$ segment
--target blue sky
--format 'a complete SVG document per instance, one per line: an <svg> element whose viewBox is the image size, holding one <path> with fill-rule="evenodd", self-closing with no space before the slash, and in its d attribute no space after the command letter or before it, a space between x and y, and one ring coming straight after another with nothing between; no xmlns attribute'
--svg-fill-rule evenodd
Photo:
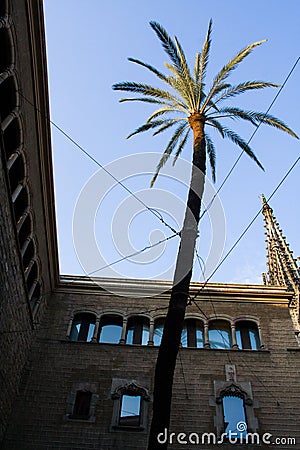
<svg viewBox="0 0 300 450"><path fill-rule="evenodd" d="M122 93L114 92L111 87L116 82L128 80L158 85L155 77L142 68L126 60L131 56L152 64L163 71L167 58L149 24L150 19L162 24L172 36L178 37L192 65L196 51L201 51L209 20L213 19L213 39L207 81L211 78L225 63L247 44L263 39L268 41L255 50L233 74L232 82L256 79L280 83L284 81L299 55L299 20L300 6L298 1L273 2L264 0L248 2L215 0L210 2L191 0L185 3L175 0L145 2L134 0L104 2L99 0L44 0L45 9L51 112L51 119L102 164L116 170L128 188L140 195L151 208L157 208L174 228L179 229L187 189L169 176L159 178L153 191L148 190L152 173L140 174L139 165L144 152L155 152L158 156L164 150L168 136L154 137L148 132L126 141L126 136L145 120L151 111L151 107L136 103L117 103ZM299 154L299 142L284 133L262 125L250 144L265 168L265 173L244 155L220 193L226 221L226 239L224 253L228 250L259 209L261 192L267 197L273 190ZM106 191L99 194L103 200L95 210L93 226L95 240L105 265L172 234L153 214L134 203L126 191L112 181ZM78 274L96 269L97 264L82 268L77 259L72 236L72 222L78 196L88 181L99 168L52 126L58 236L61 273ZM215 282L260 283L266 260L264 228L261 215L234 251L213 277ZM178 239L174 238L143 259L114 265L115 273L103 269L98 275L149 278L172 278L172 268L177 255ZM298 194L299 164L285 182L270 203L295 255L300 255ZM285 121L296 133L300 134L298 116L300 62L269 112ZM241 152L232 144L217 138L215 142L217 150L217 189ZM237 97L238 106L265 112L278 91L269 89ZM201 225L199 253L203 259L207 257L212 240L211 230L218 230L219 223L211 224L207 217ZM234 127L247 141L254 130L250 127L237 122ZM86 243L88 229L77 225L77 234ZM181 157L189 161L191 154L191 142ZM202 274L196 264L194 280L199 280ZM168 207L176 198L179 203L168 211ZM152 158L148 172L156 170ZM95 176L101 186L101 173ZM134 159L125 158L134 154Z"/></svg>

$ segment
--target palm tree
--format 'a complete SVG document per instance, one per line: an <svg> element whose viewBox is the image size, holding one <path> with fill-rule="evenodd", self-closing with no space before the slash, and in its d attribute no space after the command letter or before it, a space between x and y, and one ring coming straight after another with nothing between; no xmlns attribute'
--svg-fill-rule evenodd
<svg viewBox="0 0 300 450"><path fill-rule="evenodd" d="M148 130L154 130L153 136L175 127L174 131L157 166L151 185L155 182L160 170L170 157L174 153L174 165L188 140L189 133L193 132L193 165L186 209L170 300L155 371L153 415L148 449L167 448L167 444L157 444L157 434L169 428L173 378L177 355L179 349L183 324L188 298L201 205L201 200L204 187L207 155L211 166L213 182L215 179L215 169L216 153L214 144L206 129L210 127L217 131L223 138L227 138L237 145L262 168L260 163L248 144L234 131L222 123L229 119L242 119L256 126L262 123L275 127L297 138L296 134L280 120L268 114L231 106L224 106L225 101L248 91L279 86L270 82L258 81L247 81L233 85L227 81L232 71L258 46L265 41L256 42L244 48L222 68L213 80L210 88L206 91L205 80L211 45L212 20L210 21L202 52L196 54L193 74L188 66L185 54L177 38L171 39L165 29L155 21L149 23L156 34L171 62L165 64L170 73L165 75L154 67L137 59L129 58L130 61L144 67L157 76L159 80L167 85L166 89L135 82L122 82L114 85L112 89L139 94L132 98L122 98L119 102L138 101L160 106L147 118L146 122L135 130L129 137Z"/></svg>

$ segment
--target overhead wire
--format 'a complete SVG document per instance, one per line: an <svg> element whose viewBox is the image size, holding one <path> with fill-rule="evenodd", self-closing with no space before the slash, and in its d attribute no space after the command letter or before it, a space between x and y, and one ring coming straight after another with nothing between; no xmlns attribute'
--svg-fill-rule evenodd
<svg viewBox="0 0 300 450"><path fill-rule="evenodd" d="M145 207L146 211L147 210L160 220L160 222L171 230L175 234L179 235L180 231L175 230L170 224L165 221L161 213L155 208L151 208L121 181L116 177L108 170L106 166L102 165L99 161L86 150L65 131L48 116L42 111L33 103L19 90L18 92L21 97L26 101L54 127L72 143L84 154L99 167L106 173L118 184L130 194L134 198Z"/></svg>

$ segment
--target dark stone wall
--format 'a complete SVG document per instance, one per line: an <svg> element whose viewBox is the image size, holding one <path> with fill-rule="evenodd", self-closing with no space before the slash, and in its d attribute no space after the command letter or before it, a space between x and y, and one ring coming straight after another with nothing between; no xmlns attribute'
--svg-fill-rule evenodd
<svg viewBox="0 0 300 450"><path fill-rule="evenodd" d="M167 305L167 299L151 299L123 298L114 296L88 293L80 295L73 292L60 292L51 298L46 317L30 355L31 362L26 383L14 409L15 415L9 430L4 448L8 450L15 449L62 449L141 450L146 448L148 434L140 431L112 431L111 426L114 400L110 397L113 380L118 379L134 380L148 389L152 396L154 369L158 349L152 346L109 344L86 342L72 342L66 337L69 323L75 310L92 310L100 314L113 310L125 314L144 312L150 310ZM201 300L201 308L209 318L215 315L233 318L250 315L258 318L265 349L257 351L229 349L225 350L181 348L174 380L171 432L202 433L215 432L215 421L216 409L211 400L214 396L214 381L225 381L225 364L235 364L238 383L247 382L251 384L255 407L254 414L258 421L258 434L270 433L275 437L286 436L295 437L300 445L300 435L297 419L299 415L300 384L298 375L300 368L299 352L287 306L267 302L247 301L236 299L231 302L214 298ZM77 383L91 383L98 388L94 423L66 420L66 413L72 386ZM211 448L211 446L185 446L172 444L169 448ZM151 418L152 400L147 404L147 421L148 427ZM195 306L188 306L188 314L197 316L199 312Z"/></svg>

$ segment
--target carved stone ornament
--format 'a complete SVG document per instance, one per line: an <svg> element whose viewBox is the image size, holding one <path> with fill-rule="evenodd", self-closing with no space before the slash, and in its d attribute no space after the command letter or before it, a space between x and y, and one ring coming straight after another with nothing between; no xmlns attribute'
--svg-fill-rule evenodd
<svg viewBox="0 0 300 450"><path fill-rule="evenodd" d="M133 382L132 382L121 386L120 386L112 393L111 398L113 399L117 399L121 397L122 395L141 396L144 400L149 401L150 401L150 397L147 390Z"/></svg>
<svg viewBox="0 0 300 450"><path fill-rule="evenodd" d="M253 401L246 391L245 391L238 385L234 383L230 383L232 384L228 384L218 392L218 394L216 397L216 403L221 405L223 397L230 396L237 397L243 399L245 404L251 406L253 405Z"/></svg>

